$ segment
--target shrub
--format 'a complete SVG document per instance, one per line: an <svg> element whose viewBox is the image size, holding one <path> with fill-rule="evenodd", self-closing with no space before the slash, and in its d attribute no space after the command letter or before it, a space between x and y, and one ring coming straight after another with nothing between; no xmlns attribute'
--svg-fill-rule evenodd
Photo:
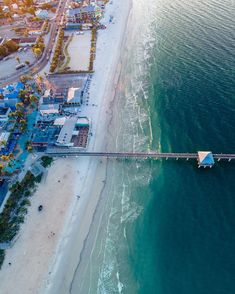
<svg viewBox="0 0 235 294"><path fill-rule="evenodd" d="M0 269L1 269L5 256L5 251L1 249L0 250Z"/></svg>
<svg viewBox="0 0 235 294"><path fill-rule="evenodd" d="M48 156L42 156L41 158L42 166L46 168L47 167L51 165L53 161L53 158Z"/></svg>

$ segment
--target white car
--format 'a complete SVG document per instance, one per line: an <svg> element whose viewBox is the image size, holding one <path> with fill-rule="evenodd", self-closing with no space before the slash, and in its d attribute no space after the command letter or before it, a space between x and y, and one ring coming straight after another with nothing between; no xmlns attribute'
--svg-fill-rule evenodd
<svg viewBox="0 0 235 294"><path fill-rule="evenodd" d="M80 35L84 35L84 33L85 32L79 31L75 34Z"/></svg>

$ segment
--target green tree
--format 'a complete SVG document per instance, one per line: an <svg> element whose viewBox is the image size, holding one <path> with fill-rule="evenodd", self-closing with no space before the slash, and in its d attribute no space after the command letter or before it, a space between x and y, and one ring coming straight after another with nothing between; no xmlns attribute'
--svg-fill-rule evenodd
<svg viewBox="0 0 235 294"><path fill-rule="evenodd" d="M7 54L7 50L5 46L3 45L1 45L0 48L0 55L1 57L5 57Z"/></svg>
<svg viewBox="0 0 235 294"><path fill-rule="evenodd" d="M42 50L39 48L34 48L33 51L36 56L37 57L38 57L42 54Z"/></svg>
<svg viewBox="0 0 235 294"><path fill-rule="evenodd" d="M32 77L28 75L23 75L20 77L20 81L23 83L26 83L27 81L32 79Z"/></svg>
<svg viewBox="0 0 235 294"><path fill-rule="evenodd" d="M28 12L33 15L36 16L34 7L32 6L28 8Z"/></svg>
<svg viewBox="0 0 235 294"><path fill-rule="evenodd" d="M19 46L18 44L11 40L8 40L4 45L8 50L10 52L14 52L18 50Z"/></svg>
<svg viewBox="0 0 235 294"><path fill-rule="evenodd" d="M34 103L38 102L38 98L34 95L31 94L29 97L30 102L33 103Z"/></svg>
<svg viewBox="0 0 235 294"><path fill-rule="evenodd" d="M18 103L16 103L16 109L20 109L24 108L24 104L20 102Z"/></svg>
<svg viewBox="0 0 235 294"><path fill-rule="evenodd" d="M21 89L19 94L19 98L23 101L26 99L27 91L22 89Z"/></svg>
<svg viewBox="0 0 235 294"><path fill-rule="evenodd" d="M43 77L41 75L37 75L39 76L37 77L39 82L42 83L43 81Z"/></svg>

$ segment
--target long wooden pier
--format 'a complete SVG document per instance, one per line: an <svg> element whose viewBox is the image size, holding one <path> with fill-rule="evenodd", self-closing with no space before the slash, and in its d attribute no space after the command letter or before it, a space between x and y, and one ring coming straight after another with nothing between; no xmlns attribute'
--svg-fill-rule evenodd
<svg viewBox="0 0 235 294"><path fill-rule="evenodd" d="M46 153L54 157L68 156L72 156L85 157L83 156L91 157L95 157L118 158L143 158L164 159L187 159L185 160L194 159L198 159L198 153L169 153L147 152L97 152L81 151L70 148L54 148L46 150ZM230 160L235 160L235 154L213 154L213 158L217 160L218 161L223 160L232 161Z"/></svg>

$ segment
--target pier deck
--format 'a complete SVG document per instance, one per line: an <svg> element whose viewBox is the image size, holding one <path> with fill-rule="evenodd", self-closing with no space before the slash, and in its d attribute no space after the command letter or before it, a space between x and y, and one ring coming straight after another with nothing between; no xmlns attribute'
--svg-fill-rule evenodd
<svg viewBox="0 0 235 294"><path fill-rule="evenodd" d="M65 156L77 156L82 157L80 156L95 157L120 158L144 158L167 159L198 159L198 153L169 153L147 152L95 152L81 151L70 149L66 149L54 148L53 149L49 149L46 153L54 157ZM235 159L235 154L213 154L213 157L218 160L228 160L230 161Z"/></svg>

